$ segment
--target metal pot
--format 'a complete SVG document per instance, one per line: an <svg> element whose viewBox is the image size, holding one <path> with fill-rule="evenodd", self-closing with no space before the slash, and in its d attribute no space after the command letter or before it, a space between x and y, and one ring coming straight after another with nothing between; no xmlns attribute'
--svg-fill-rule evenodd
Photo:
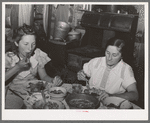
<svg viewBox="0 0 150 123"><path fill-rule="evenodd" d="M65 40L67 36L69 31L70 31L70 25L65 22L59 21L58 21L55 26L54 36L54 40L58 39L62 39Z"/></svg>
<svg viewBox="0 0 150 123"><path fill-rule="evenodd" d="M76 40L80 40L81 36L81 33L76 31L74 30L76 29L72 29L72 31L68 33L67 40L68 41Z"/></svg>

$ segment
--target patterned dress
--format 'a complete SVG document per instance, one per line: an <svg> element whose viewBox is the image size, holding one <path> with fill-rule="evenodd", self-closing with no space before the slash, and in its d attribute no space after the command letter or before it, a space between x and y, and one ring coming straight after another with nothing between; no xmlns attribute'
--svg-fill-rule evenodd
<svg viewBox="0 0 150 123"><path fill-rule="evenodd" d="M16 103L20 104L22 100L20 100L20 96L23 100L28 94L26 87L29 81L37 81L38 65L42 63L44 66L48 61L49 63L50 59L47 55L47 54L42 51L41 50L37 48L34 52L35 53L34 55L30 57L30 68L27 70L17 73L17 75L13 78L12 82L8 83L10 84L5 87L5 97L6 103L5 101L6 107L4 107L10 109L18 108L18 105L17 107ZM12 52L6 52L5 57L5 70L6 72L10 70L12 68L18 63L21 58L20 58ZM15 95L11 90L15 91L19 96ZM13 102L11 101L15 99L15 102ZM42 62L40 61L41 59L43 60ZM40 60L38 59L41 58ZM17 102L18 101L20 102Z"/></svg>

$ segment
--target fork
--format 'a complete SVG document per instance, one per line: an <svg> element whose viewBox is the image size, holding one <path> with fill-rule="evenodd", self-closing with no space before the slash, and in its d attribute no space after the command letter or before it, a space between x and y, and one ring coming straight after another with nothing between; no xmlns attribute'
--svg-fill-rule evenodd
<svg viewBox="0 0 150 123"><path fill-rule="evenodd" d="M41 90L42 97L44 101L44 103L46 103L45 94L44 95L44 90Z"/></svg>

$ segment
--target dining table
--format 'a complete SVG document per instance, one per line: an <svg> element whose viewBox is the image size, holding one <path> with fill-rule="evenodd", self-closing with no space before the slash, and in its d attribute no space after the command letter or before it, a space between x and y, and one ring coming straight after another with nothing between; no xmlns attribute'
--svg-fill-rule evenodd
<svg viewBox="0 0 150 123"><path fill-rule="evenodd" d="M10 89L14 94L21 97L21 95L24 102L23 107L22 105L23 109L28 109L28 107L27 103L25 103L26 96L27 97L30 95L25 96L27 95L24 95L26 92L26 94L29 93L31 93L25 89L28 89L29 91L29 83L30 83L34 82L32 83L42 82L46 83L45 85L49 88L51 88L51 85L49 84L47 84L47 82L40 80L32 80L34 81L29 81L25 83L26 82L22 82L22 84L18 83L20 84L17 84L13 85ZM59 102L61 102L64 106L64 109L71 109L67 103L66 100L67 95L70 94L71 94L70 91L72 89L74 82L73 84L69 83L64 83L59 87L65 88L67 93L67 94L63 100ZM108 109L106 105L101 101L99 103L99 107L95 108L98 109ZM134 110L135 109L141 109L139 106L131 102L130 102ZM83 86L80 84L82 87L82 94L87 87L85 86ZM20 94L23 93L23 92L18 92L20 91L24 90L22 91L24 91L24 94L22 95Z"/></svg>
<svg viewBox="0 0 150 123"><path fill-rule="evenodd" d="M67 93L70 89L71 87L72 89L72 84L65 83L61 86L64 87L67 91ZM104 105L102 101L100 101L99 107L96 109L108 109L107 106ZM142 108L137 105L131 102L130 102L133 107L133 109L140 109ZM70 109L70 108L67 103L65 99L61 102L65 105L66 109ZM85 88L86 90L86 86L82 86L84 91Z"/></svg>

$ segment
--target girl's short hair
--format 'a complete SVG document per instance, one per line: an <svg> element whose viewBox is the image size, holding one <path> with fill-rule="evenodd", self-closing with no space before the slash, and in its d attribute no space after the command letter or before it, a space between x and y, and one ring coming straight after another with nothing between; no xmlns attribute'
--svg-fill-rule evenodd
<svg viewBox="0 0 150 123"><path fill-rule="evenodd" d="M23 26L22 26L17 29L13 31L13 35L12 40L13 40L12 44L13 42L12 47L12 53L13 51L16 55L18 53L18 49L14 42L20 43L19 42L22 38L23 36L28 35L34 35L36 39L36 35L34 30L32 26L26 25L24 22Z"/></svg>
<svg viewBox="0 0 150 123"><path fill-rule="evenodd" d="M26 25L24 22L23 26L22 26L17 29L13 31L13 38L12 36L13 41L19 43L19 42L24 35L35 35L35 32L32 26Z"/></svg>

